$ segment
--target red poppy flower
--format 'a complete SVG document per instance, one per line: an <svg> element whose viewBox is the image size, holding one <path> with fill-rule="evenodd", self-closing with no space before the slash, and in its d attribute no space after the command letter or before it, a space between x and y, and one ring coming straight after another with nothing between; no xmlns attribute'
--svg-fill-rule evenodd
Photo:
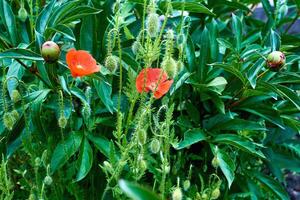
<svg viewBox="0 0 300 200"><path fill-rule="evenodd" d="M168 92L173 82L173 80L168 80L168 76L166 72L159 68L146 68L148 69L143 69L139 74L136 79L136 86L137 90L139 93L152 91L154 93L154 97L157 99L161 98L164 95Z"/></svg>
<svg viewBox="0 0 300 200"><path fill-rule="evenodd" d="M95 59L86 51L80 50L76 51L75 49L70 49L72 50L69 50L66 56L66 61L70 69L71 73L73 77L80 77L92 74L93 73L97 72L101 69L100 68L97 64Z"/></svg>

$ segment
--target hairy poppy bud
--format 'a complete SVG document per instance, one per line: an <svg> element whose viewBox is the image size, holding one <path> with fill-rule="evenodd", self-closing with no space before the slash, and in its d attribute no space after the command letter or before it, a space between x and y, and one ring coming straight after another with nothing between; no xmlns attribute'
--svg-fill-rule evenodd
<svg viewBox="0 0 300 200"><path fill-rule="evenodd" d="M145 144L146 144L147 138L147 132L143 129L139 129L137 132L138 143L142 146Z"/></svg>
<svg viewBox="0 0 300 200"><path fill-rule="evenodd" d="M146 25L147 31L150 37L156 37L158 33L160 28L160 24L159 15L155 13L150 13L147 18Z"/></svg>
<svg viewBox="0 0 300 200"><path fill-rule="evenodd" d="M18 102L21 98L21 96L18 90L15 89L12 91L11 98L14 103Z"/></svg>
<svg viewBox="0 0 300 200"><path fill-rule="evenodd" d="M19 112L18 114L17 110L13 110L11 113L11 114L15 121L19 119Z"/></svg>
<svg viewBox="0 0 300 200"><path fill-rule="evenodd" d="M213 199L218 199L220 195L220 191L219 188L215 188L212 192L211 197L211 199L215 200Z"/></svg>
<svg viewBox="0 0 300 200"><path fill-rule="evenodd" d="M51 63L56 62L58 59L60 55L60 49L58 45L55 42L51 41L47 41L42 45L41 52L42 56L46 62Z"/></svg>
<svg viewBox="0 0 300 200"><path fill-rule="evenodd" d="M215 169L216 168L219 166L219 162L217 157L215 156L212 161L212 165Z"/></svg>
<svg viewBox="0 0 300 200"><path fill-rule="evenodd" d="M185 180L183 184L184 191L187 191L190 187L190 181L189 180Z"/></svg>
<svg viewBox="0 0 300 200"><path fill-rule="evenodd" d="M208 200L209 199L207 194L205 192L203 195L202 193L201 199L204 200Z"/></svg>
<svg viewBox="0 0 300 200"><path fill-rule="evenodd" d="M44 179L43 181L45 185L49 185L48 186L52 184L53 180L51 177L52 176L47 175Z"/></svg>
<svg viewBox="0 0 300 200"><path fill-rule="evenodd" d="M158 139L154 138L151 142L150 144L150 148L151 152L155 154L159 152L160 150L160 141Z"/></svg>
<svg viewBox="0 0 300 200"><path fill-rule="evenodd" d="M28 14L26 10L22 5L18 12L18 16L21 21L24 22L25 22L28 16Z"/></svg>
<svg viewBox="0 0 300 200"><path fill-rule="evenodd" d="M41 160L38 156L35 160L35 166L37 167L41 165Z"/></svg>
<svg viewBox="0 0 300 200"><path fill-rule="evenodd" d="M286 59L285 55L282 52L278 51L274 51L270 53L267 58L267 64L270 70L273 71L278 71L285 65Z"/></svg>
<svg viewBox="0 0 300 200"><path fill-rule="evenodd" d="M166 73L167 73L169 77L173 79L177 74L177 62L172 58L167 58L165 59L164 59L162 63L162 67Z"/></svg>
<svg viewBox="0 0 300 200"><path fill-rule="evenodd" d="M182 200L183 199L183 195L181 189L178 187L176 187L172 194L172 200Z"/></svg>
<svg viewBox="0 0 300 200"><path fill-rule="evenodd" d="M59 127L63 129L65 128L67 124L67 120L65 116L63 115L62 114L59 118L58 123Z"/></svg>
<svg viewBox="0 0 300 200"><path fill-rule="evenodd" d="M144 50L140 42L139 41L135 41L132 45L132 51L135 55L139 55L143 54Z"/></svg>
<svg viewBox="0 0 300 200"><path fill-rule="evenodd" d="M119 58L113 55L109 55L105 60L105 65L108 70L113 73L117 70L119 62Z"/></svg>
<svg viewBox="0 0 300 200"><path fill-rule="evenodd" d="M15 122L15 118L14 117L11 113L7 112L5 113L4 113L3 117L3 121L4 125L8 130L12 130L13 127Z"/></svg>

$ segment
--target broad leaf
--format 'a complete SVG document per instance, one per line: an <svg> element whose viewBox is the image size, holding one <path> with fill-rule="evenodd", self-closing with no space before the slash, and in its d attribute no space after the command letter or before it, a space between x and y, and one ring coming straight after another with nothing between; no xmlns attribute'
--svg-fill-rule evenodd
<svg viewBox="0 0 300 200"><path fill-rule="evenodd" d="M203 130L199 128L194 128L196 129L189 130L184 133L184 140L183 140L177 144L177 145L173 147L178 150L191 146L193 144L197 143L206 139L206 138L205 134Z"/></svg>

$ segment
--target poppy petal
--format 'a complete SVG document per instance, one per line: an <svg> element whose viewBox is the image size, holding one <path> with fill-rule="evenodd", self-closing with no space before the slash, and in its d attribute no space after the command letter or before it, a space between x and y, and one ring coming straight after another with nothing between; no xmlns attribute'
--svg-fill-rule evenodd
<svg viewBox="0 0 300 200"><path fill-rule="evenodd" d="M149 67L147 70L145 69L142 70L139 74L136 79L136 87L138 92L141 93L143 92L143 88L145 93L146 92L149 92L149 88L148 90L147 86L149 83L148 75L149 73Z"/></svg>
<svg viewBox="0 0 300 200"><path fill-rule="evenodd" d="M161 98L164 95L168 92L170 88L173 83L173 80L168 80L164 82L160 84L159 84L157 89L154 93L154 97L157 99Z"/></svg>

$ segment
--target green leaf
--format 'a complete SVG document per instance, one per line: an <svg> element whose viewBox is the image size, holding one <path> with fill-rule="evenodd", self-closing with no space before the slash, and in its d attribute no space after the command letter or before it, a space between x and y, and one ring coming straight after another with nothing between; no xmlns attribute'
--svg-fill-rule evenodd
<svg viewBox="0 0 300 200"><path fill-rule="evenodd" d="M72 29L65 25L59 24L60 25L55 25L57 26L49 28L46 30L50 30L61 34L67 38L73 41L76 41L74 34Z"/></svg>
<svg viewBox="0 0 300 200"><path fill-rule="evenodd" d="M216 93L221 94L224 90L227 84L227 82L225 78L223 77L217 77L211 81L207 84L208 87L212 87L213 89L213 91L218 92Z"/></svg>
<svg viewBox="0 0 300 200"><path fill-rule="evenodd" d="M10 5L8 4L6 0L0 0L0 14L1 20L6 28L10 37L10 40L14 46L16 46L18 41L18 34L17 36L18 31L17 30L15 17Z"/></svg>
<svg viewBox="0 0 300 200"><path fill-rule="evenodd" d="M119 185L120 187L127 196L134 200L160 200L161 198L148 189L145 188L138 185L124 180L120 180L119 183Z"/></svg>
<svg viewBox="0 0 300 200"><path fill-rule="evenodd" d="M199 128L194 128L196 129L189 130L184 133L184 140L183 140L177 144L177 145L173 147L178 150L191 146L193 144L197 143L206 139L206 138L205 134L203 130Z"/></svg>
<svg viewBox="0 0 300 200"><path fill-rule="evenodd" d="M253 177L254 178L258 181L264 186L269 189L270 193L271 192L280 199L283 200L288 200L290 199L285 189L276 181L272 178L256 171L250 171L247 173L249 177Z"/></svg>
<svg viewBox="0 0 300 200"><path fill-rule="evenodd" d="M84 138L84 140L81 146L79 162L80 162L80 167L78 172L77 175L76 181L80 181L81 180L87 175L91 168L93 163L93 152L91 147L89 143L87 138Z"/></svg>
<svg viewBox="0 0 300 200"><path fill-rule="evenodd" d="M237 69L232 66L228 64L218 63L212 63L214 64L209 64L215 67L221 68L225 70L227 72L235 76L242 81L243 84L247 83L246 82L246 80L242 73Z"/></svg>
<svg viewBox="0 0 300 200"><path fill-rule="evenodd" d="M214 13L210 11L207 7L202 4L198 2L181 2L171 1L172 8L176 10L181 10L191 12L197 13L201 13L209 15L215 15ZM166 9L167 3L166 1L162 1L159 6L160 6L165 9Z"/></svg>
<svg viewBox="0 0 300 200"><path fill-rule="evenodd" d="M225 176L227 180L228 184L228 188L230 188L233 181L235 177L235 176L234 172L236 167L235 166L234 161L230 158L229 154L224 151L220 149L216 146L211 146L211 148L213 152L217 159L219 166L221 169L221 170Z"/></svg>
<svg viewBox="0 0 300 200"><path fill-rule="evenodd" d="M256 81L258 76L257 75L261 70L265 64L265 60L262 58L258 60L250 67L250 68L247 73L247 77L253 89L256 87Z"/></svg>
<svg viewBox="0 0 300 200"><path fill-rule="evenodd" d="M96 43L95 36L96 30L95 32L95 27L94 25L96 21L94 16L88 16L84 18L83 17L82 24L80 30L80 48L84 50L88 51L91 53L93 53L94 48L97 44Z"/></svg>
<svg viewBox="0 0 300 200"><path fill-rule="evenodd" d="M281 41L279 34L274 31L271 29L270 34L270 43L272 51L275 51L280 49Z"/></svg>
<svg viewBox="0 0 300 200"><path fill-rule="evenodd" d="M183 74L175 84L172 84L172 86L170 90L170 95L172 95L176 90L180 88L191 75L191 73L187 72Z"/></svg>
<svg viewBox="0 0 300 200"><path fill-rule="evenodd" d="M196 58L195 53L195 47L192 39L190 35L188 35L187 40L187 45L185 49L186 59L187 57L188 68L189 72L194 72L195 70L195 62Z"/></svg>
<svg viewBox="0 0 300 200"><path fill-rule="evenodd" d="M0 59L6 58L17 59L33 60L36 61L42 61L44 60L40 55L35 53L30 50L24 49L14 48L16 49L10 49L6 51L0 53Z"/></svg>
<svg viewBox="0 0 300 200"><path fill-rule="evenodd" d="M233 146L241 150L251 154L259 157L265 159L265 157L263 153L259 150L259 146L243 137L238 135L230 134L220 134L215 137L213 141L219 143L228 144Z"/></svg>
<svg viewBox="0 0 300 200"><path fill-rule="evenodd" d="M40 33L42 36L45 31L47 27L48 21L52 12L52 10L55 4L56 0L52 0L42 11L39 15L37 19L36 20L36 28L35 26L36 31Z"/></svg>
<svg viewBox="0 0 300 200"><path fill-rule="evenodd" d="M242 130L246 130L261 131L265 131L266 129L264 126L256 122L247 120L239 119L232 119L226 122L223 122L219 124L216 125L218 126L213 127L213 130L236 130L234 131Z"/></svg>
<svg viewBox="0 0 300 200"><path fill-rule="evenodd" d="M197 74L198 74L201 81L204 81L207 76L207 73L209 68L206 64L208 63L209 59L209 53L210 47L209 34L208 29L205 27L202 33L201 38L201 42L200 57L200 61L199 66L197 70Z"/></svg>
<svg viewBox="0 0 300 200"><path fill-rule="evenodd" d="M240 18L233 14L232 15L232 29L235 36L235 45L237 46L235 46L237 50L237 52L240 52L242 44L242 23Z"/></svg>
<svg viewBox="0 0 300 200"><path fill-rule="evenodd" d="M94 80L94 85L96 89L98 95L103 103L109 111L109 112L113 113L115 109L113 102L111 98L112 89L110 84L107 82L103 80L97 81L99 80Z"/></svg>
<svg viewBox="0 0 300 200"><path fill-rule="evenodd" d="M100 13L102 11L100 10L92 7L86 6L76 6L75 8L68 12L66 16L60 18L57 22L59 22L61 24L66 24L75 21L84 17L87 16Z"/></svg>
<svg viewBox="0 0 300 200"><path fill-rule="evenodd" d="M99 151L108 158L109 158L110 150L110 141L107 139L103 137L99 136L94 136L88 135L88 139L92 142Z"/></svg>
<svg viewBox="0 0 300 200"><path fill-rule="evenodd" d="M50 171L52 175L56 170L57 170L63 166L73 154L77 151L80 146L82 139L82 134L78 132L76 133L70 133L70 135L57 145L53 153L50 165Z"/></svg>

